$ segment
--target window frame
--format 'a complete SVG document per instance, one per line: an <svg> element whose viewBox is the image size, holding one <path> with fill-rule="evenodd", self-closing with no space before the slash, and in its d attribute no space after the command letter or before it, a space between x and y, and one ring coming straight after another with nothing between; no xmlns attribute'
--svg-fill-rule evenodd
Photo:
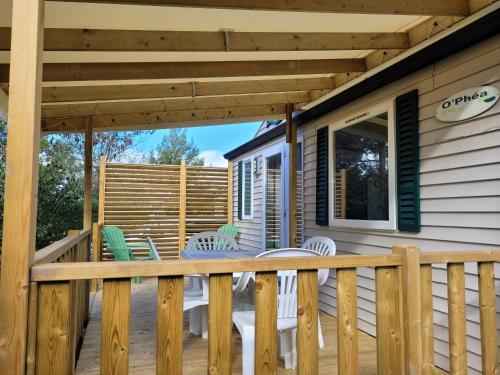
<svg viewBox="0 0 500 375"><path fill-rule="evenodd" d="M330 150L329 155L329 186L332 187L329 191L329 226L351 228L377 230L396 230L397 218L396 214L397 204L396 173L396 149L395 114L394 99L381 104L364 109L359 110L334 122L329 125L329 146ZM338 219L335 218L335 167L336 163L335 156L335 131L348 127L385 112L387 112L388 122L388 180L389 220L370 220Z"/></svg>
<svg viewBox="0 0 500 375"><path fill-rule="evenodd" d="M243 160L242 168L243 166L242 175L242 215L241 213L242 220L249 220L253 219L253 188L254 180L253 163L253 158L248 158ZM245 175L245 170L247 163L250 163L250 187L249 185L250 191L250 214L245 214L246 209L245 200L247 185Z"/></svg>

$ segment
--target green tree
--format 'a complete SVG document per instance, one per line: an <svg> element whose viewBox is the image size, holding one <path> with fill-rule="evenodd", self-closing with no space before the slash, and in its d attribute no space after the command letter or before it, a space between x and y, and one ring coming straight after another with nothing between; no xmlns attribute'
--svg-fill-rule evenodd
<svg viewBox="0 0 500 375"><path fill-rule="evenodd" d="M192 139L189 141L185 130L179 129L170 129L168 133L163 137L161 142L151 154L150 157L150 163L155 164L164 164L177 165L181 164L181 160L184 159L188 165L203 166L204 164L204 159L200 155L199 148L194 143Z"/></svg>

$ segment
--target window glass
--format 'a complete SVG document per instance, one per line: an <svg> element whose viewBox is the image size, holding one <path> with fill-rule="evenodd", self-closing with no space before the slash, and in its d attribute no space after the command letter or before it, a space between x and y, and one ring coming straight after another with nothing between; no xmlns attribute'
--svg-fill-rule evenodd
<svg viewBox="0 0 500 375"><path fill-rule="evenodd" d="M385 221L389 220L389 196L388 189L389 185L388 140L388 116L386 112L343 128L334 132L334 139L335 161L334 165L335 181L335 205L334 215L335 219L365 220L374 220Z"/></svg>

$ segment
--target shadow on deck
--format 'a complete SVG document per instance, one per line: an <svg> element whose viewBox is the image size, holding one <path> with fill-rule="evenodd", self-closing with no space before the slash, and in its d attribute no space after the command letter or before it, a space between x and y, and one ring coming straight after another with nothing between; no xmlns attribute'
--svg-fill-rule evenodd
<svg viewBox="0 0 500 375"><path fill-rule="evenodd" d="M138 374L142 375L155 374L156 349L156 305L157 283L155 278L144 279L142 284L132 284L129 365L130 363L129 375ZM77 366L77 374L99 374L102 288L96 295ZM191 335L185 329L184 340L184 375L197 375L206 373L208 350L208 341ZM336 319L329 315L322 313L321 320L325 342L325 348L321 349L319 353L320 362L319 366L320 374L337 374L337 354ZM364 375L377 374L376 353L376 339L360 331L359 336L359 373ZM241 374L241 340L238 332L233 330L233 374ZM278 374L292 374L296 371L285 370L282 362L279 362Z"/></svg>

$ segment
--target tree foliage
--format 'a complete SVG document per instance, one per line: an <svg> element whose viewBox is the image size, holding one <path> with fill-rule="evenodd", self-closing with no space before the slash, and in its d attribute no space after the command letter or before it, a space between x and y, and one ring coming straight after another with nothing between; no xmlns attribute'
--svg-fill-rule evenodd
<svg viewBox="0 0 500 375"><path fill-rule="evenodd" d="M151 153L149 162L155 164L164 164L177 165L181 164L181 160L184 159L188 165L200 166L204 165L204 159L200 155L199 148L194 143L192 139L189 140L185 129L170 129L167 134L163 136L161 143L156 147L155 151Z"/></svg>

